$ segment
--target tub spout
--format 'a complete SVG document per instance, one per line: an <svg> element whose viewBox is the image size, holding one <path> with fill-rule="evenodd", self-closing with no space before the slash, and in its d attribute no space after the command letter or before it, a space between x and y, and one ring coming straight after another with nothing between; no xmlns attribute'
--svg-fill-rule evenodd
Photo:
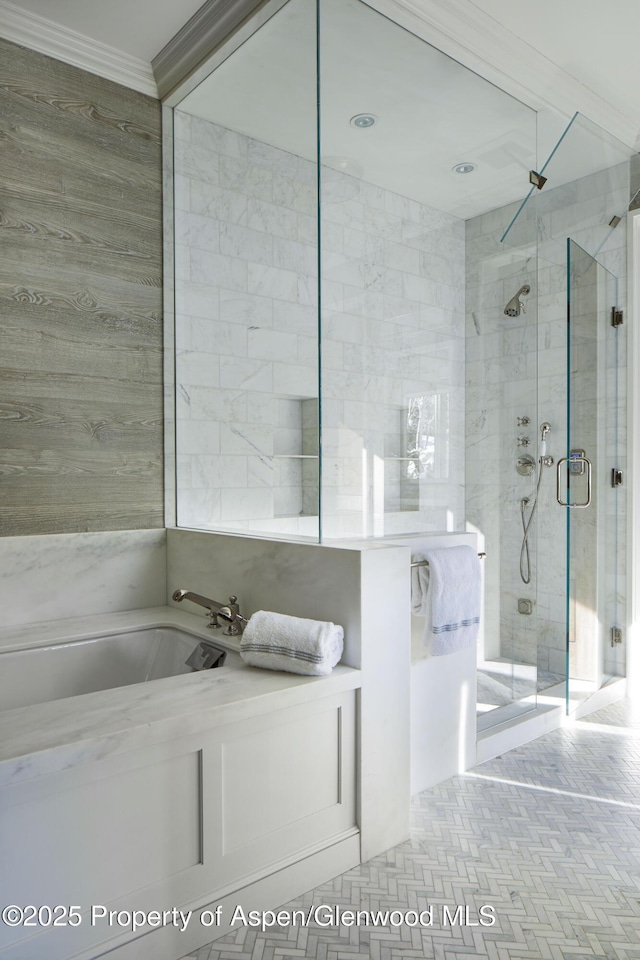
<svg viewBox="0 0 640 960"><path fill-rule="evenodd" d="M179 589L173 592L172 598L176 603L185 600L189 600L209 610L209 627L216 628L220 626L218 617L226 623L225 634L233 636L240 634L248 621L240 615L236 596L229 597L229 604L222 604L212 599L184 589Z"/></svg>

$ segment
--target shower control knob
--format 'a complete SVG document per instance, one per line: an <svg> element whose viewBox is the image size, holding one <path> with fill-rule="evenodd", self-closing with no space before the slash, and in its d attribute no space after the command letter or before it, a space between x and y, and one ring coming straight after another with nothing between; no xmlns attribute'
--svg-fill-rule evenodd
<svg viewBox="0 0 640 960"><path fill-rule="evenodd" d="M517 420L517 424L520 426L527 426L531 422L529 417L527 416L523 416L525 417L518 417Z"/></svg>
<svg viewBox="0 0 640 960"><path fill-rule="evenodd" d="M517 442L518 446L526 447L530 444L530 440L528 437L524 436L525 437L519 437L517 438Z"/></svg>

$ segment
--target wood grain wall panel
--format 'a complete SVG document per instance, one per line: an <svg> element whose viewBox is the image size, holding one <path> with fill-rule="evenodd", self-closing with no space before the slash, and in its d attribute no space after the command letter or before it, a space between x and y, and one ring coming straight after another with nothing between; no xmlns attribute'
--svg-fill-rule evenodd
<svg viewBox="0 0 640 960"><path fill-rule="evenodd" d="M154 99L0 39L0 484L0 534L13 535L143 528L163 525L162 495L161 146L160 106Z"/></svg>

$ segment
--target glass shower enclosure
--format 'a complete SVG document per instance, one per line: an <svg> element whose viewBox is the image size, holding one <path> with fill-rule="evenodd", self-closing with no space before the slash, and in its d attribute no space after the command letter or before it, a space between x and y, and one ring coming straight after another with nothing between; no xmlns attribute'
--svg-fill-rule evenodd
<svg viewBox="0 0 640 960"><path fill-rule="evenodd" d="M562 697L569 713L578 710L586 699L612 679L625 673L622 628L624 611L625 492L623 487L626 392L624 305L625 301L626 243L624 218L630 202L630 149L578 114L574 115L539 171L539 178L508 225L501 242L513 251L529 250L536 236L538 299L538 426L548 426L538 456L537 518L534 525L538 652L537 679L538 700L552 704ZM545 476L543 452L553 477Z"/></svg>
<svg viewBox="0 0 640 960"><path fill-rule="evenodd" d="M291 0L274 5L274 15L214 70L174 111L176 254L177 467L181 474L176 497L177 524L258 535L322 540L465 530L465 292L466 222L479 213L521 198L536 157L536 113L358 0Z"/></svg>
<svg viewBox="0 0 640 960"><path fill-rule="evenodd" d="M565 684L567 673L567 590L573 588L573 623L594 588L593 574L577 576L583 551L576 524L591 524L591 514L557 504L558 460L566 459L573 496L595 443L577 428L575 417L590 378L567 364L588 356L587 336L576 318L573 350L566 340L567 236L595 262L588 270L573 250L573 308L587 315L586 299L610 298L591 278L606 268L621 277L619 231L601 221L611 205L621 217L628 201L622 168L630 156L581 118L574 119L545 164L538 160L537 113L359 0L271 0L261 6L260 28L213 54L210 73L173 110L175 341L175 431L168 439L175 455L174 521L179 526L262 537L332 542L355 538L400 538L428 534L476 533L484 561L484 628L478 648L479 710L485 726L536 707L541 689ZM606 372L606 402L597 401L598 450L624 468L610 431L623 436L624 373L618 375L614 408L609 403L613 374L625 357L618 332L617 348L607 342L597 370ZM593 684L621 671L616 650L588 674ZM598 575L598 587L621 602L622 580ZM611 518L611 500L598 493L598 516ZM544 168L545 189L530 186L529 173ZM553 465L540 463L541 424L548 423L544 455ZM618 551L623 533L618 506L615 525ZM573 448L585 450L585 460L570 459ZM609 533L592 540L600 551Z"/></svg>

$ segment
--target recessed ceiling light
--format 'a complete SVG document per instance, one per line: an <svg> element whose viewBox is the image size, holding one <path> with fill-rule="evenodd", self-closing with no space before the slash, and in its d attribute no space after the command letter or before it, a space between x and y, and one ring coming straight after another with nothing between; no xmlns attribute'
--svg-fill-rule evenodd
<svg viewBox="0 0 640 960"><path fill-rule="evenodd" d="M372 114L359 114L352 117L350 121L350 124L355 127L361 129L369 128L376 124L377 120L376 116Z"/></svg>
<svg viewBox="0 0 640 960"><path fill-rule="evenodd" d="M473 172L476 168L476 164L469 162L464 162L454 165L452 168L453 171L459 174L468 174Z"/></svg>

